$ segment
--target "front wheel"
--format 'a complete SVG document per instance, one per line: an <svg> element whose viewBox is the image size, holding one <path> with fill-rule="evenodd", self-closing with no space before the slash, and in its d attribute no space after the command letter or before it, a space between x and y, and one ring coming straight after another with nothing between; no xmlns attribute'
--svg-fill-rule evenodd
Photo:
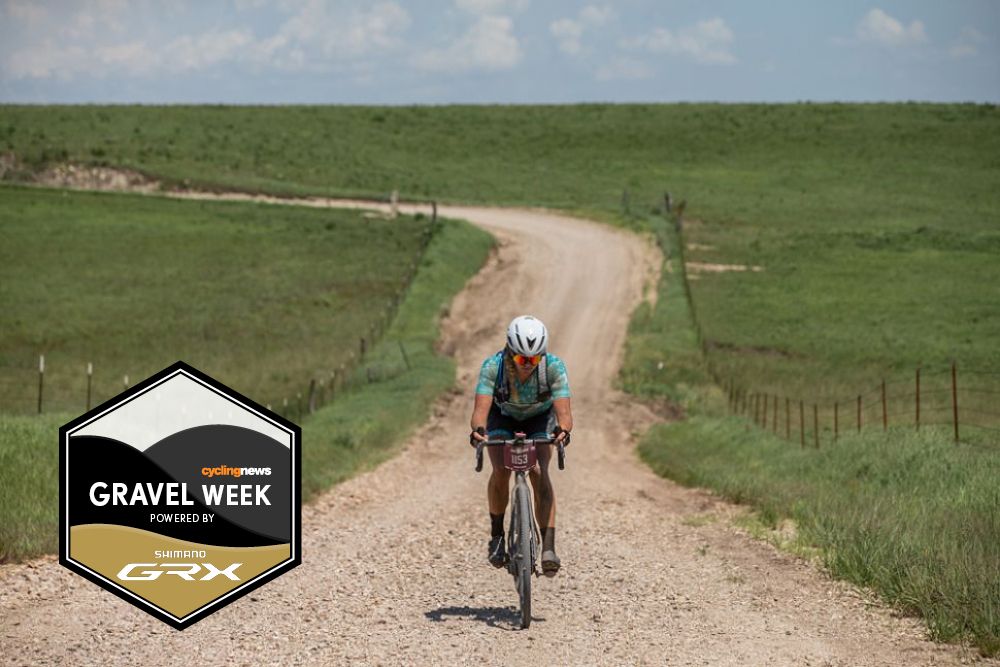
<svg viewBox="0 0 1000 667"><path fill-rule="evenodd" d="M531 507L527 485L522 482L515 487L515 505L518 515L516 523L516 529L518 533L514 556L516 561L515 578L520 601L522 628L526 629L530 626L531 618L531 581L533 568L532 547Z"/></svg>

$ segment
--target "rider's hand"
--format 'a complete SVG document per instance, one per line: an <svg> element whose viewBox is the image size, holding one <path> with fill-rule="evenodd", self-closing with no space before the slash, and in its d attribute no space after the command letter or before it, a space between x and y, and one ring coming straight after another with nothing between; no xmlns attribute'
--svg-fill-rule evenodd
<svg viewBox="0 0 1000 667"><path fill-rule="evenodd" d="M563 443L564 447L569 445L571 440L570 435L570 431L563 429L557 425L554 431L555 439L556 443Z"/></svg>
<svg viewBox="0 0 1000 667"><path fill-rule="evenodd" d="M483 442L487 440L486 431L484 427L478 427L470 433L470 446L475 447L479 442Z"/></svg>

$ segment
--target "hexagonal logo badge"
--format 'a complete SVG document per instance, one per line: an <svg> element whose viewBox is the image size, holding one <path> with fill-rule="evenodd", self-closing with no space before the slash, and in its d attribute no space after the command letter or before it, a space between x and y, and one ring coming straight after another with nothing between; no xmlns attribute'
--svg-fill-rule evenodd
<svg viewBox="0 0 1000 667"><path fill-rule="evenodd" d="M301 428L180 361L60 428L60 562L66 567L178 629L185 628L298 565L301 559Z"/></svg>

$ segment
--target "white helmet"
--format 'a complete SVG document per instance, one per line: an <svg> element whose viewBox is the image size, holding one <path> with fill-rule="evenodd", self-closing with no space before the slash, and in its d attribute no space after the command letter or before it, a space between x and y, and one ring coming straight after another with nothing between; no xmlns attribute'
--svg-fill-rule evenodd
<svg viewBox="0 0 1000 667"><path fill-rule="evenodd" d="M547 329L541 321L530 315L516 317L510 324L507 331L507 345L516 354L521 354L527 356L540 355L546 353L548 338Z"/></svg>

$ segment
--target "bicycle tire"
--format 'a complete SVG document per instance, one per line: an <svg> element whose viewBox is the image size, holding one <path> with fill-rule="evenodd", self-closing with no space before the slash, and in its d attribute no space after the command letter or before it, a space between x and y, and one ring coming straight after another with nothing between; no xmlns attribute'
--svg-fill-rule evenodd
<svg viewBox="0 0 1000 667"><path fill-rule="evenodd" d="M531 581L533 568L531 543L532 537L530 494L526 483L522 481L516 487L515 499L518 513L518 539L516 556L518 560L516 573L521 613L522 629L526 629L530 626L531 618Z"/></svg>

